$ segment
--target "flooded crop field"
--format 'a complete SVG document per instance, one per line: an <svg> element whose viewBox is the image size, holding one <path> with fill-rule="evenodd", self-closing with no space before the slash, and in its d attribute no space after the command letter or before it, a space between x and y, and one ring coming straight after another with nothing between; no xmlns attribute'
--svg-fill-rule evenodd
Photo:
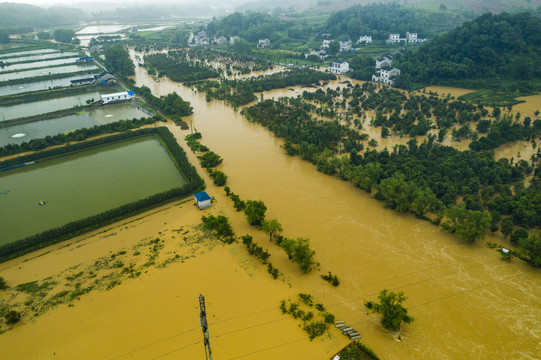
<svg viewBox="0 0 541 360"><path fill-rule="evenodd" d="M0 81L5 81L17 79L33 77L40 76L45 76L55 74L69 73L81 71L86 71L90 70L97 69L97 66L93 65L69 65L65 66L62 66L50 68L37 69L10 73L0 74Z"/></svg>
<svg viewBox="0 0 541 360"><path fill-rule="evenodd" d="M95 108L76 114L55 118L4 127L0 127L0 146L10 144L26 142L33 139L46 137L82 128L86 128L127 119L146 117L149 115L141 109L130 103L122 103Z"/></svg>
<svg viewBox="0 0 541 360"><path fill-rule="evenodd" d="M109 209L183 185L184 180L170 159L166 151L154 136L121 142L38 163L21 168L10 170L0 173L0 182L3 193L0 198L0 208L10 210L3 213L0 222L2 233L1 244L11 241L105 211ZM40 206L39 201L44 201L46 205Z"/></svg>
<svg viewBox="0 0 541 360"><path fill-rule="evenodd" d="M132 25L120 24L116 24L118 25L93 25L87 26L81 29L76 32L76 35L88 35L92 34L113 33L118 32L125 29L132 27Z"/></svg>
<svg viewBox="0 0 541 360"><path fill-rule="evenodd" d="M112 279L103 290L74 298L0 336L0 348L6 349L7 358L38 358L54 354L55 359L69 359L83 350L89 358L192 359L203 357L197 296L205 294L214 358L271 360L295 358L327 360L350 341L335 328L311 342L299 321L280 312L280 301L305 293L362 334L362 338L382 359L401 360L436 359L538 359L541 352L541 272L516 259L507 264L486 242L508 245L508 240L492 235L474 244L466 244L428 222L389 209L367 193L337 178L320 173L310 162L285 154L282 141L261 126L248 121L237 111L220 101L207 102L204 94L163 77L158 83L141 67L136 67L135 85L148 86L156 97L176 92L195 109L185 120L202 133L202 143L225 159L218 169L228 174L227 185L243 199L263 200L267 208L266 219L277 218L287 238L309 237L319 268L305 275L266 234L248 225L243 213L235 211L223 188L215 186L200 165L196 166L214 200L211 208L200 212L190 200L175 202L22 258L0 264L0 274L13 285L34 281L52 283L48 295L52 299L68 289L68 278L81 275L78 285L85 288L103 279ZM265 265L251 257L241 243L226 245L209 235L201 234L201 215L226 215L238 237L248 233L271 254L272 264L282 272L278 280L272 280ZM404 327L400 335L383 330L378 319L364 311L364 302L375 300L382 289L406 293L408 313L415 317L415 323ZM114 160L119 171L138 170L151 176L160 170L147 171L146 165L105 154ZM24 203L38 213L55 203L42 193L36 193ZM120 278L124 268L94 267L112 258L121 259L121 267L141 269L134 278ZM292 87L263 93L265 99L298 95L313 88ZM197 157L188 150L183 139L190 132L170 123L168 127L187 152L190 163L198 164ZM330 270L341 278L336 289L319 278ZM78 191L88 175L60 185ZM98 194L116 178L109 176L101 189L85 190L81 197ZM468 89L434 88L438 93L463 94ZM108 175L101 165L85 165L100 176ZM531 97L522 107L533 111L537 97ZM384 145L407 141L390 136ZM14 138L1 129L0 142ZM147 155L130 151L131 159ZM503 148L502 157L517 150ZM37 181L45 175L33 174L31 181ZM35 203L40 200L49 201L44 208ZM140 183L131 193L145 189ZM32 171L33 165L17 171ZM41 339L29 346L29 339ZM527 143L517 143L512 146L524 147ZM77 201L77 210L86 203ZM9 129L23 134L25 129ZM344 86L333 82L327 86ZM43 137L45 128L37 132ZM467 149L465 141L458 145Z"/></svg>

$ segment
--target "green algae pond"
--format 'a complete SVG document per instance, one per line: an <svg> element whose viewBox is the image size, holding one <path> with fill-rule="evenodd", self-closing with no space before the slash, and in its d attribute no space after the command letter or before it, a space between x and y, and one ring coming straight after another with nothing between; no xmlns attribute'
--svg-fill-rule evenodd
<svg viewBox="0 0 541 360"><path fill-rule="evenodd" d="M147 135L138 138L102 146L10 170L0 172L0 246L16 240L118 207L124 204L145 198L184 185L185 181L159 140L154 135Z"/></svg>

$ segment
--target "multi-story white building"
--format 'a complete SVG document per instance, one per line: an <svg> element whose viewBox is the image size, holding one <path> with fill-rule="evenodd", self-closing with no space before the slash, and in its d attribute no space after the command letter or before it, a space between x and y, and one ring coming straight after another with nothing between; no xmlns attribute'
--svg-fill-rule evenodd
<svg viewBox="0 0 541 360"><path fill-rule="evenodd" d="M332 40L326 39L324 40L323 41L321 47L322 49L329 48L329 45Z"/></svg>
<svg viewBox="0 0 541 360"><path fill-rule="evenodd" d="M357 41L358 44L363 43L368 44L372 43L372 36L364 35L362 37L361 35Z"/></svg>
<svg viewBox="0 0 541 360"><path fill-rule="evenodd" d="M343 74L349 71L350 70L349 65L350 64L344 61L338 60L332 62L330 68L329 66L329 71L332 73L339 74Z"/></svg>
<svg viewBox="0 0 541 360"><path fill-rule="evenodd" d="M397 43L401 41L400 36L400 34L395 34L391 33L390 35L389 33L389 38L385 41L388 43Z"/></svg>
<svg viewBox="0 0 541 360"><path fill-rule="evenodd" d="M400 70L396 68L392 68L386 67L377 70L377 74L372 76L372 81L381 82L389 85L394 86L395 82L395 78L400 74Z"/></svg>
<svg viewBox="0 0 541 360"><path fill-rule="evenodd" d="M349 38L348 40L340 41L339 40L340 47L340 51L350 51L352 47L352 42Z"/></svg>
<svg viewBox="0 0 541 360"><path fill-rule="evenodd" d="M392 64L393 59L392 55L387 54L382 56L376 60L376 66L375 64L376 69L379 69L385 67L390 67Z"/></svg>
<svg viewBox="0 0 541 360"><path fill-rule="evenodd" d="M258 48L266 48L270 47L271 43L269 39L259 39L258 44Z"/></svg>
<svg viewBox="0 0 541 360"><path fill-rule="evenodd" d="M413 33L407 32L405 38L400 38L400 34L390 34L388 40L387 38L386 43L397 43L401 42L410 43L420 43L426 41L426 39L422 39L418 38L418 34L417 33Z"/></svg>

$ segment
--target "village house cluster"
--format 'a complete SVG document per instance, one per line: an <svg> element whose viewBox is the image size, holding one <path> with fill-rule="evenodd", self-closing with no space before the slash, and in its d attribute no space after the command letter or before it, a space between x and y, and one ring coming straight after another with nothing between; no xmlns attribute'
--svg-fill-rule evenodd
<svg viewBox="0 0 541 360"><path fill-rule="evenodd" d="M386 41L388 44L404 42L405 43L421 43L426 41L426 39L424 39L418 38L418 34L414 33L406 32L406 37L401 39L400 34L392 33L391 33Z"/></svg>
<svg viewBox="0 0 541 360"><path fill-rule="evenodd" d="M199 46L208 46L213 45L224 46L228 44L233 44L241 38L237 36L231 36L228 41L224 36L215 37L212 41L207 34L206 31L203 30L197 33L190 33L188 40L188 46L192 47Z"/></svg>

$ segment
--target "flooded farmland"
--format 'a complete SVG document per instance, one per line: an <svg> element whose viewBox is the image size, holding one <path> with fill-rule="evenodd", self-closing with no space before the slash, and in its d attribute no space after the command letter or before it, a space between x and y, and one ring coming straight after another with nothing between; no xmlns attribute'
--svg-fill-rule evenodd
<svg viewBox="0 0 541 360"><path fill-rule="evenodd" d="M0 173L0 181L2 193L0 200L0 208L11 210L3 212L0 221L2 232L1 245L66 223L102 212L112 208L162 192L182 185L184 181L170 159L166 151L155 137L148 136L139 139L122 142L112 145L103 146L71 155ZM39 207L38 201L44 201L45 205Z"/></svg>
<svg viewBox="0 0 541 360"><path fill-rule="evenodd" d="M0 74L0 81L5 81L17 79L56 74L69 73L81 71L86 71L96 69L98 68L94 65L69 65L65 66L62 66L50 68L39 69L8 73Z"/></svg>
<svg viewBox="0 0 541 360"><path fill-rule="evenodd" d="M190 236L179 236L199 221L201 214L227 214L237 234L254 233L255 240L272 254L272 263L287 275L283 281L272 280L262 265L249 256L241 245L208 247L198 242L188 260L160 270L151 270L139 279L128 281L109 292L93 292L72 307L61 307L0 337L0 345L10 344L7 355L15 358L34 357L54 353L56 359L70 359L75 352L83 350L92 358L198 358L203 356L196 299L200 292L207 296L211 338L215 358L269 360L297 356L309 359L328 359L349 341L333 328L328 337L310 342L296 321L281 314L278 308L281 299L295 296L300 292L311 294L339 319L355 327L382 359L538 359L541 352L541 326L539 322L541 307L541 272L515 259L509 265L482 242L468 246L428 223L387 209L369 195L338 179L317 172L314 166L296 157L288 157L280 147L282 141L260 126L249 122L231 108L218 101L207 103L204 95L163 78L158 84L139 66L135 79L137 86L146 85L158 96L175 91L194 106L194 115L186 119L203 134L202 142L225 159L220 169L228 175L228 186L243 199L262 199L268 207L267 218L276 218L282 223L286 237L310 237L321 270L308 275L303 275L276 245L268 242L268 236L248 226L242 214L234 211L230 199L205 176L209 193L216 198L212 209L201 213L190 204L172 205L157 210L137 219L131 219L101 233L96 232L64 248L28 261L16 260L0 266L1 274L14 284L41 279L71 267L85 267L98 256L123 249L132 249L134 243L159 236L170 246L179 246ZM408 298L405 305L416 320L405 328L400 339L382 330L378 321L363 310L363 302L375 299L382 288L404 292ZM341 285L333 289L318 276L330 270L340 277ZM169 126L180 141L188 132ZM486 240L506 244L502 238L488 236ZM28 347L28 340L40 337L41 342ZM292 94L301 90L283 91Z"/></svg>
<svg viewBox="0 0 541 360"><path fill-rule="evenodd" d="M17 144L28 141L32 139L41 138L79 129L115 122L121 120L145 117L149 116L146 112L130 103L125 103L93 108L88 111L84 111L80 113L56 118L3 127L0 128L0 147L9 144Z"/></svg>

